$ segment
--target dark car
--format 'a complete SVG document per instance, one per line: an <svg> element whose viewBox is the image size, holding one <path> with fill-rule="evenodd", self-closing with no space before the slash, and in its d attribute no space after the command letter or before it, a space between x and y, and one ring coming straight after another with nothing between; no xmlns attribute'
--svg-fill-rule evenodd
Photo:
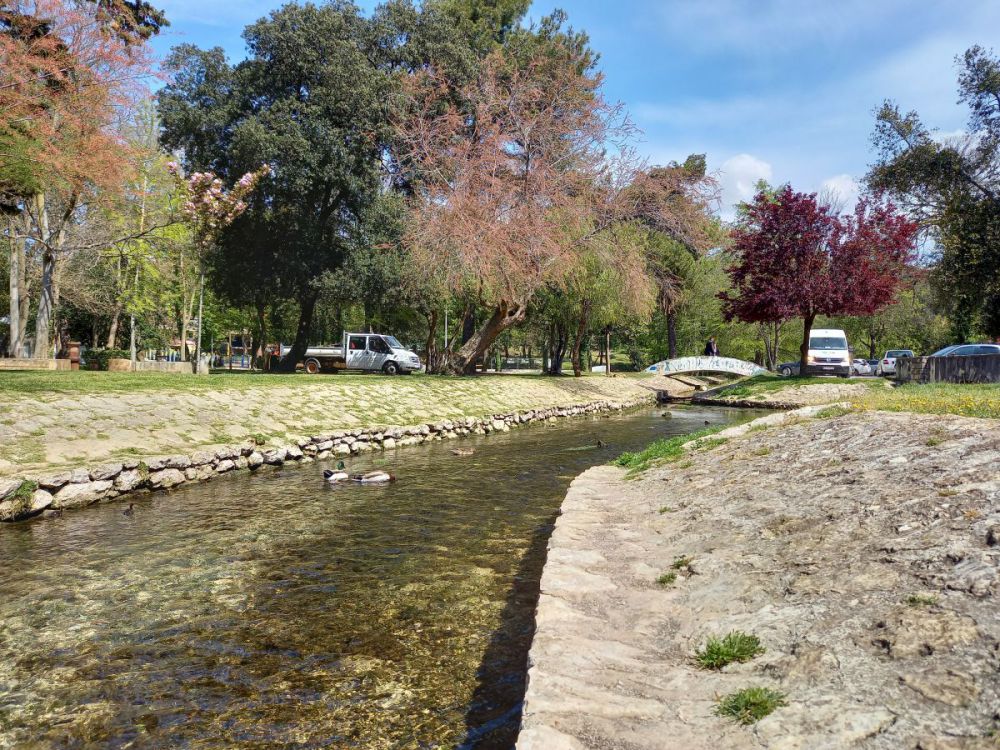
<svg viewBox="0 0 1000 750"><path fill-rule="evenodd" d="M1000 344L963 344L961 345L954 345L946 347L928 356L931 357L958 356L993 355L1000 355Z"/></svg>
<svg viewBox="0 0 1000 750"><path fill-rule="evenodd" d="M797 362L792 362L780 364L777 369L779 375L786 377L795 376L799 375L800 369L800 362L796 361Z"/></svg>

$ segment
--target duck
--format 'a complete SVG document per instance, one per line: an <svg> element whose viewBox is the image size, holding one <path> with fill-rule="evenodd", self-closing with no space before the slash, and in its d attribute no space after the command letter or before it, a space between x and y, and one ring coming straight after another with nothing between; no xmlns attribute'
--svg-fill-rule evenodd
<svg viewBox="0 0 1000 750"><path fill-rule="evenodd" d="M606 447L607 445L603 440L599 439L598 439L596 443L596 447L600 449Z"/></svg>
<svg viewBox="0 0 1000 750"><path fill-rule="evenodd" d="M395 481L395 476L383 470L378 470L360 474L350 475L351 481L363 484L378 484L387 483Z"/></svg>
<svg viewBox="0 0 1000 750"><path fill-rule="evenodd" d="M326 480L331 483L335 483L348 480L350 476L345 469L345 465L343 461L339 461L335 470L327 469L323 471L323 475Z"/></svg>
<svg viewBox="0 0 1000 750"><path fill-rule="evenodd" d="M451 454L458 456L469 456L474 455L476 449L470 448L456 448L451 450Z"/></svg>
<svg viewBox="0 0 1000 750"><path fill-rule="evenodd" d="M127 517L132 517L135 511L134 508L134 503L130 503L128 508L123 511L123 515Z"/></svg>

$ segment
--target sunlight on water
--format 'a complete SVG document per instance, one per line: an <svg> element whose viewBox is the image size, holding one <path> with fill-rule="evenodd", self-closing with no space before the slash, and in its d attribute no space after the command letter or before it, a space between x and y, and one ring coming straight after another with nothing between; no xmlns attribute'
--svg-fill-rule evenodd
<svg viewBox="0 0 1000 750"><path fill-rule="evenodd" d="M381 748L510 747L516 735L540 572L551 523L573 475L654 439L749 416L746 412L686 408L665 420L658 409L623 415L569 420L556 427L535 426L485 438L446 442L353 461L352 470L387 464L399 478L393 486L328 486L321 478L324 463L220 479L208 484L139 498L134 518L123 517L121 504L99 505L55 519L0 526L0 746L63 747L314 747ZM471 458L450 455L457 444L477 449Z"/></svg>

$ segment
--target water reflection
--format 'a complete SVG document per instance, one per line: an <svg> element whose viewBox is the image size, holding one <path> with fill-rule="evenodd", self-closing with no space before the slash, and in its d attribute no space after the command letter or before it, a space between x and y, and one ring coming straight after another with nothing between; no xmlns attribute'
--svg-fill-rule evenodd
<svg viewBox="0 0 1000 750"><path fill-rule="evenodd" d="M0 746L72 747L507 748L516 736L538 582L549 531L569 480L582 470L665 435L686 433L712 422L745 418L746 412L690 409L667 421L656 409L630 415L566 421L557 427L538 426L460 443L477 449L472 457L453 457L451 441L352 462L352 471L390 464L399 481L390 486L327 485L318 464L251 477L234 475L206 485L139 499L134 517L124 517L121 504L97 506L52 520L0 527Z"/></svg>

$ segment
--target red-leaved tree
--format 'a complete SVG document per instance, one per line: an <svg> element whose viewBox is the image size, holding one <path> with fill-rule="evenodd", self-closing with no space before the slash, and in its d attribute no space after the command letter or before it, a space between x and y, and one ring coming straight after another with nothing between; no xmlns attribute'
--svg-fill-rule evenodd
<svg viewBox="0 0 1000 750"><path fill-rule="evenodd" d="M853 213L844 219L834 214L828 206L821 205L814 194L797 193L787 186L776 193L759 192L732 233L736 264L729 269L734 290L720 294L726 319L750 322L774 322L801 316L803 320L803 337L800 349L800 372L806 374L810 331L818 315L870 315L892 303L898 290L906 284L907 268L914 254L919 225L900 214L891 203L866 198L859 201Z"/></svg>

